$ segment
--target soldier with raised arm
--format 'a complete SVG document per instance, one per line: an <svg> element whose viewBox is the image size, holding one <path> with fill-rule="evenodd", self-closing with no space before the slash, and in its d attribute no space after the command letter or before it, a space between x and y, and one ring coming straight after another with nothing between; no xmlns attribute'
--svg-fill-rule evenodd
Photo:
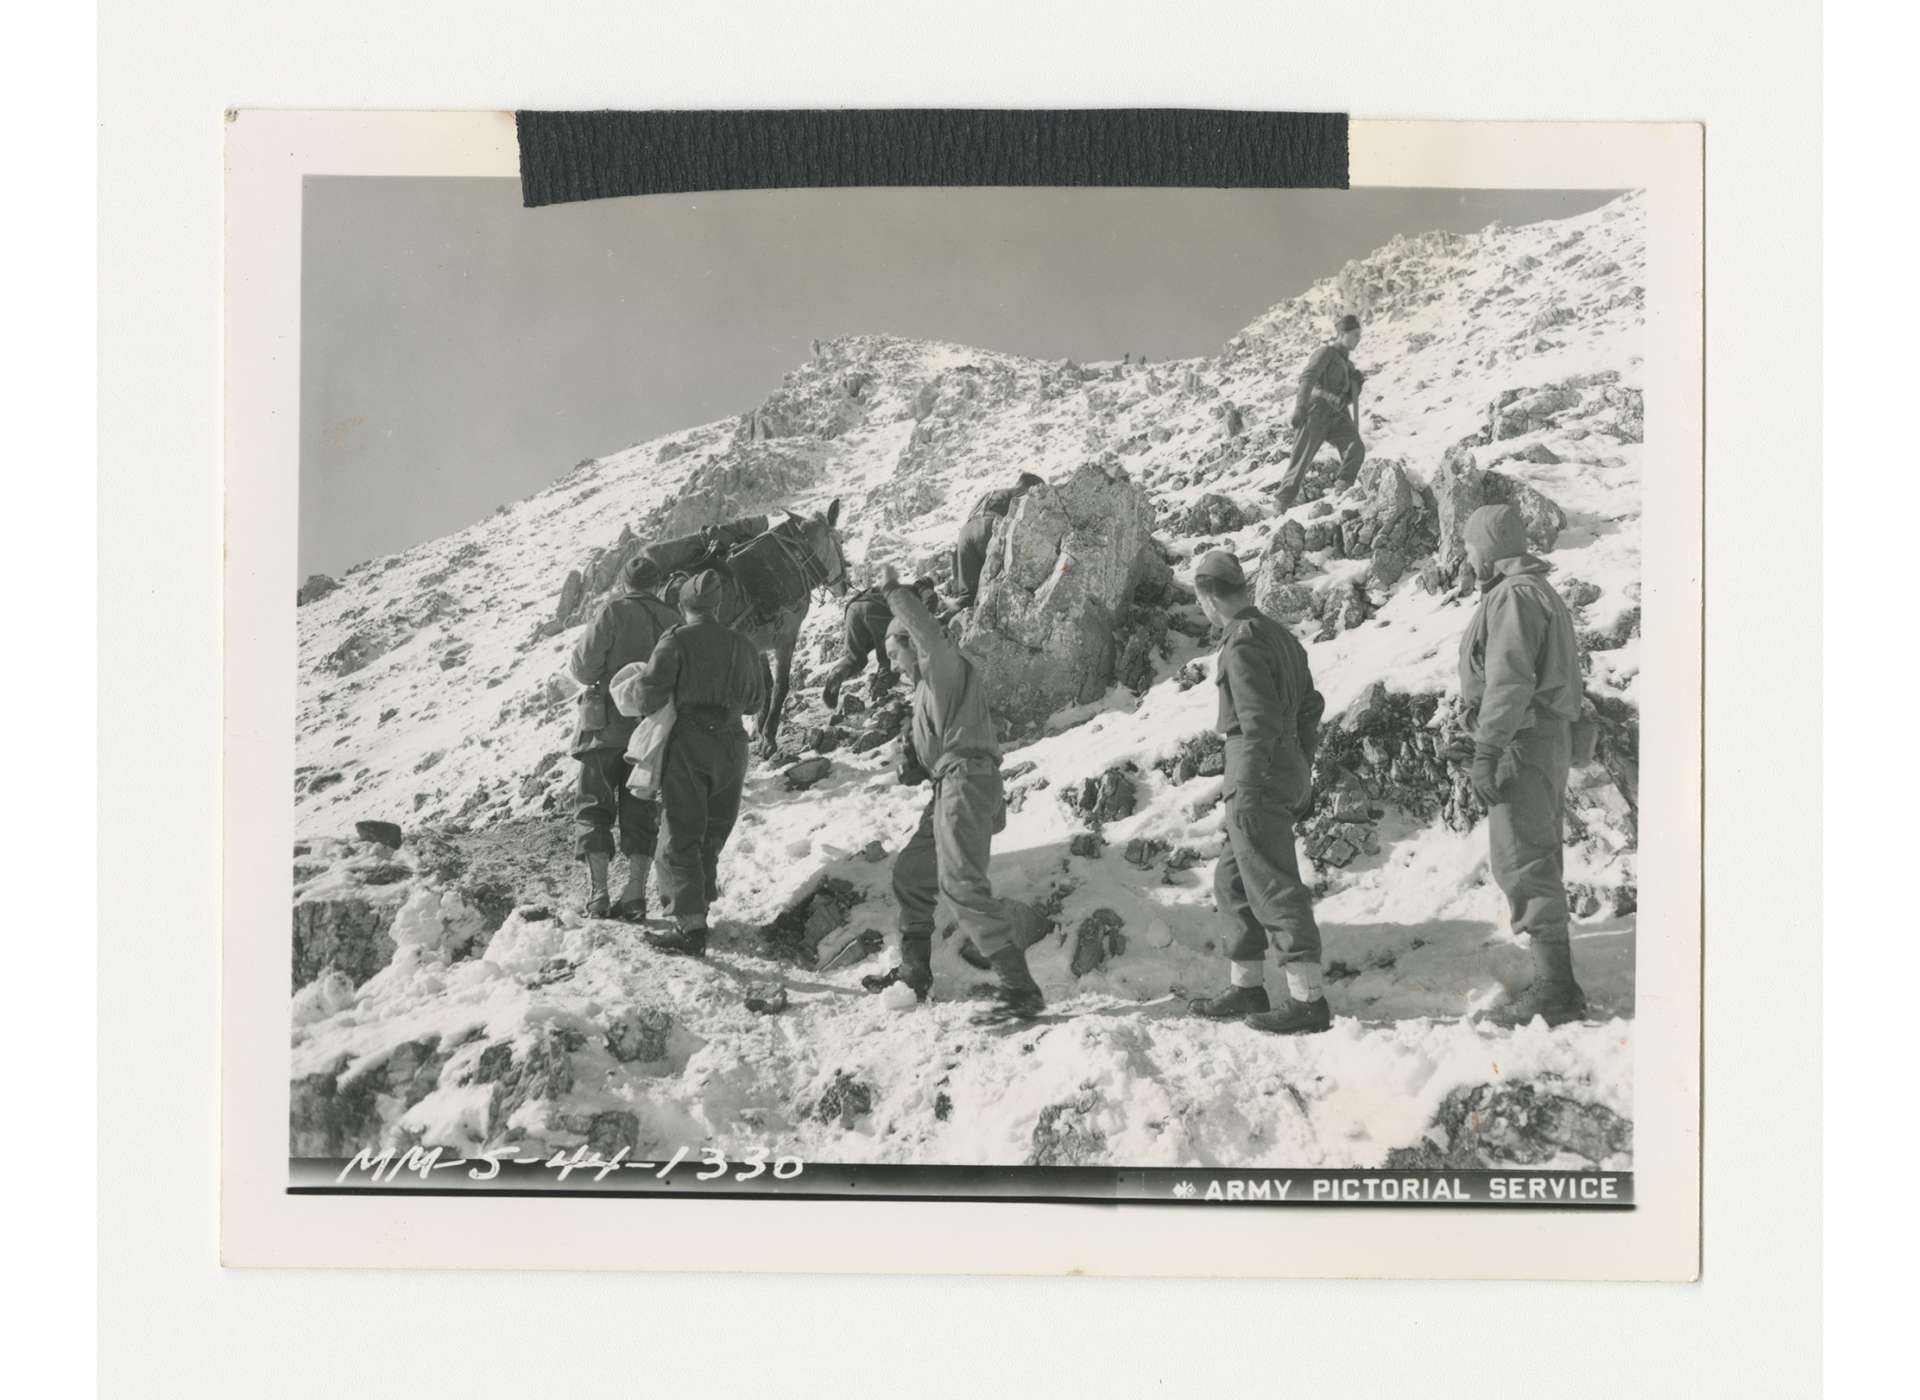
<svg viewBox="0 0 1920 1400"><path fill-rule="evenodd" d="M899 906L900 961L896 976L924 1000L932 983L931 948L936 900L944 895L956 914L961 932L986 959L998 978L997 1007L976 1020L1030 1019L1044 1007L1044 997L1027 966L1024 949L1046 922L1028 904L995 896L989 876L991 840L1007 822L1000 749L983 675L951 640L915 589L902 584L892 566L885 568L880 586L894 616L885 641L895 666L912 691L912 719L904 739L930 779L933 790L911 840L894 862L893 891Z"/></svg>

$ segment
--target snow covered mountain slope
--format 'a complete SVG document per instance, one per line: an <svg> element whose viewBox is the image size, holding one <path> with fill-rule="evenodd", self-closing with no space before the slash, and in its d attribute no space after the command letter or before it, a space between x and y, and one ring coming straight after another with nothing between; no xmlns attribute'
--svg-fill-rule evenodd
<svg viewBox="0 0 1920 1400"><path fill-rule="evenodd" d="M300 608L293 1071L295 1152L321 1154L384 1141L594 1143L787 1150L812 1159L1324 1165L1428 1161L1629 1162L1643 218L1633 195L1571 220L1396 240L1256 320L1210 359L1072 365L876 335L826 341L756 410L582 463L550 488L452 536L358 567ZM937 570L972 501L1026 469L1055 480L1090 458L1116 462L1151 494L1176 576L1209 543L1270 562L1287 521L1273 511L1297 372L1343 308L1362 314L1368 483L1395 469L1428 491L1460 460L1557 504L1553 578L1577 605L1590 686L1612 742L1605 764L1576 779L1568 860L1579 974L1605 1024L1499 1033L1462 1018L1526 974L1474 828L1433 757L1467 606L1418 561L1399 577L1341 539L1352 501L1305 500L1289 514L1316 544L1284 577L1314 601L1298 626L1330 710L1309 859L1318 882L1336 1031L1293 1043L1175 1016L1171 989L1210 990L1224 977L1209 874L1223 834L1205 742L1215 700L1196 612L1176 608L1149 680L1014 738L1007 759L1014 812L993 853L996 887L1055 909L1061 931L1029 952L1037 978L1070 1019L1006 1034L967 1027L964 998L976 978L947 942L936 948L936 1004L899 1014L858 989L886 954L812 971L863 931L894 928L885 857L908 836L925 794L896 785L885 748L860 753L817 737L834 726L806 677L837 651L839 607L816 606L804 630L784 740L827 745L830 772L803 792L757 763L723 873L716 953L704 967L655 958L624 925L579 920L565 844L572 779L567 578L634 535L651 539L753 511L842 500L849 559ZM1554 1101L1499 1142L1441 1129L1475 1093ZM1099 815L1060 799L1117 770L1127 795ZM367 818L404 826L401 850L347 838ZM780 984L790 1004L776 1016L747 1011L743 995Z"/></svg>

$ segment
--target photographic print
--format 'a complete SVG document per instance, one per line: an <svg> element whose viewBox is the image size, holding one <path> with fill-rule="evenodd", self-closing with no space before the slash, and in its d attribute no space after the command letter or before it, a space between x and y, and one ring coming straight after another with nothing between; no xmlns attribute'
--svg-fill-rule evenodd
<svg viewBox="0 0 1920 1400"><path fill-rule="evenodd" d="M1662 460L1649 380L1650 197L1640 185L1201 189L782 189L600 199L528 210L512 176L305 174L299 184L297 559L286 560L294 660L284 981L285 1188L297 1194L727 1196L1526 1207L1632 1214L1642 1145L1642 790L1648 477Z"/></svg>

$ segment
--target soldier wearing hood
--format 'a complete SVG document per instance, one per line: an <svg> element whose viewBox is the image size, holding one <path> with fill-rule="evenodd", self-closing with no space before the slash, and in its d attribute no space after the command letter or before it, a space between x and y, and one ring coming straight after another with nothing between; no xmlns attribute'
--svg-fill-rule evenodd
<svg viewBox="0 0 1920 1400"><path fill-rule="evenodd" d="M571 752L580 765L575 808L575 855L586 864L588 878L587 916L644 917L648 870L657 848L659 804L637 798L626 786L625 749L638 720L620 714L611 702L607 684L625 665L647 662L664 632L679 621L675 611L659 599L661 572L646 555L636 555L623 567L618 588L592 616L569 657L569 672L582 689ZM627 863L625 882L616 901L609 898L609 867L616 845Z"/></svg>
<svg viewBox="0 0 1920 1400"><path fill-rule="evenodd" d="M746 637L721 623L715 614L724 597L722 576L710 569L693 576L682 589L679 600L684 621L664 634L641 676L642 717L675 702L675 719L662 762L661 790L666 846L661 862L676 929L643 935L663 952L699 957L705 952L709 906L718 898L718 859L737 820L748 763L748 742L741 718L760 709L764 695L759 656Z"/></svg>
<svg viewBox="0 0 1920 1400"><path fill-rule="evenodd" d="M1459 648L1459 689L1468 706L1478 706L1473 731L1472 786L1489 810L1488 832L1491 872L1507 899L1514 932L1529 935L1534 966L1533 981L1518 997L1489 1015L1497 1023L1522 1026L1538 1016L1553 1026L1585 1015L1585 998L1573 975L1569 938L1570 914L1563 877L1563 821L1571 752L1570 726L1579 715L1582 693L1577 649L1570 611L1545 576L1552 566L1528 552L1523 516L1513 505L1480 506L1467 520L1463 544L1483 590Z"/></svg>

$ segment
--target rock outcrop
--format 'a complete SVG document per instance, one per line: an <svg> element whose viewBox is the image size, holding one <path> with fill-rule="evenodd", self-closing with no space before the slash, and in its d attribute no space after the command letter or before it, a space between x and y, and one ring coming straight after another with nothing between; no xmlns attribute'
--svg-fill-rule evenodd
<svg viewBox="0 0 1920 1400"><path fill-rule="evenodd" d="M1032 723L1060 708L1096 699L1115 681L1116 635L1137 586L1150 570L1149 505L1145 491L1120 468L1087 463L1056 485L1035 488L997 525L983 572L977 604L965 617L958 643L982 669L998 715L1017 724Z"/></svg>

